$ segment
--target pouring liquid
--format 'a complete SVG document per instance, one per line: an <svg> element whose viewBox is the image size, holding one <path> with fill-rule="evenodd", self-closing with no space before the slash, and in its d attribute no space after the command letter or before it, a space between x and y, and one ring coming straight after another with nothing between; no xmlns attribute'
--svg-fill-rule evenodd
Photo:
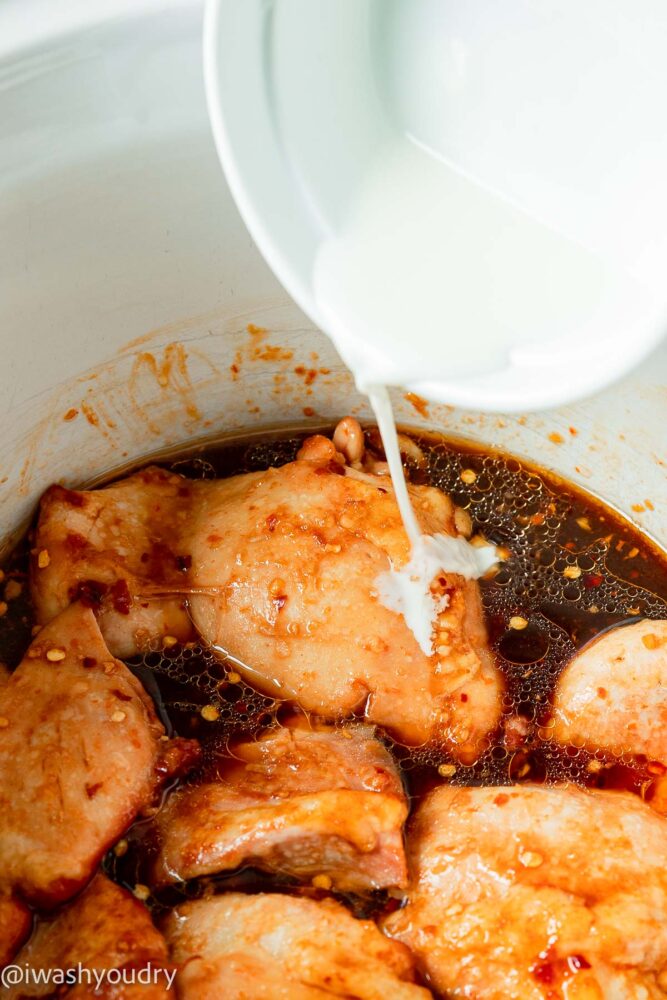
<svg viewBox="0 0 667 1000"><path fill-rule="evenodd" d="M433 655L433 627L438 614L446 607L446 598L435 597L430 590L433 579L441 572L455 573L469 579L478 578L497 561L493 546L474 547L464 538L438 534L428 536L421 532L410 500L399 448L398 437L389 395L385 387L375 387L368 390L369 399L376 418L392 480L396 500L411 547L411 558L400 570L393 568L377 577L376 583L379 599L384 606L402 615L426 655Z"/></svg>
<svg viewBox="0 0 667 1000"><path fill-rule="evenodd" d="M504 372L512 363L533 364L569 356L573 365L588 356L602 361L618 331L627 337L637 322L655 314L654 296L625 267L590 251L415 144L404 140L387 145L361 185L338 232L323 242L314 265L313 286L324 324L364 393L371 386L474 379Z"/></svg>
<svg viewBox="0 0 667 1000"><path fill-rule="evenodd" d="M388 145L370 172L338 235L327 239L317 255L313 279L314 290L327 327L362 392L368 394L380 430L396 496L411 547L411 558L405 567L382 574L377 581L378 595L385 606L403 615L425 654L431 655L433 626L441 607L429 589L435 575L444 571L476 579L496 561L492 549L475 549L462 538L421 535L407 491L387 385L405 385L498 375L514 363L538 365L568 353L581 364L587 352L603 352L608 330L629 329L638 316L651 311L651 296L630 274L535 219L416 144L405 140ZM532 388L541 370L537 366L529 380Z"/></svg>

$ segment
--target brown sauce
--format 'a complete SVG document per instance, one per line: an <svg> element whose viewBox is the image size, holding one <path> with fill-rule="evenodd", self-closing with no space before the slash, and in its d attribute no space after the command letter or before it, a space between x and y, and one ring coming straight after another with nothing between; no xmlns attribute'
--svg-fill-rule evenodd
<svg viewBox="0 0 667 1000"><path fill-rule="evenodd" d="M606 759L573 747L553 746L541 728L559 672L577 649L608 628L643 617L667 618L667 556L638 530L598 500L542 470L501 453L487 451L437 436L412 435L425 454L425 464L411 470L411 480L440 487L471 514L475 530L510 553L493 578L480 582L491 643L506 681L505 718L524 719L522 738L508 736L504 725L487 741L477 761L466 767L439 750L405 748L379 732L395 755L413 800L444 779L458 785L504 785L518 781L573 781L587 786L625 788L650 797L651 782L662 770L647 760L627 758ZM153 697L169 733L201 739L204 747L204 766L233 739L280 723L282 714L293 709L259 693L235 676L235 664L225 664L203 647L175 648L152 652L129 664ZM223 477L284 464L294 458L304 435L282 435L229 442L162 463L191 478ZM147 833L151 821L141 819L104 861L107 873L131 888L146 881L147 864L155 848ZM257 892L298 886L248 869L167 890L148 901L158 913L183 898L223 888ZM0 619L0 660L11 668L17 665L30 641L31 615L26 586ZM5 568L5 580L27 581L29 538L18 547ZM382 892L372 900L346 899L358 915L376 914L399 904ZM216 722L202 719L201 707L212 704L219 710ZM513 615L529 622L524 629L508 628ZM323 892L301 887L297 890L321 896Z"/></svg>

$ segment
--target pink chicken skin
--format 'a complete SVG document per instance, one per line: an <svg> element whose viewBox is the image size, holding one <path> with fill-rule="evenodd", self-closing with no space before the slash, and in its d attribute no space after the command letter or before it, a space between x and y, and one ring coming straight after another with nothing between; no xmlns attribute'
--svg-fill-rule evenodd
<svg viewBox="0 0 667 1000"><path fill-rule="evenodd" d="M352 893L406 885L406 873L402 826L409 810L400 777L390 754L365 725L350 725L339 729L324 725L311 728L303 723L270 730L258 739L234 744L230 756L216 757L213 780L182 786L170 796L156 818L158 853L153 876L158 883L187 879L248 865L297 877Z"/></svg>
<svg viewBox="0 0 667 1000"><path fill-rule="evenodd" d="M90 983L84 971L79 982L57 995L75 1000L96 996L111 1000L165 1000L175 994L169 985L173 980L173 968L168 958L166 943L155 927L145 906L124 889L116 885L101 874L97 874L83 893L53 917L39 922L32 936L16 957L16 964L36 970L79 970L95 970L99 973L111 970L131 971L150 970L150 982L126 982L102 981L102 987L97 990L97 979L91 978ZM54 982L33 982L27 981L3 991L4 1000L13 1000L54 995Z"/></svg>
<svg viewBox="0 0 667 1000"><path fill-rule="evenodd" d="M162 641L165 635L186 641L198 633L206 644L238 661L238 669L252 685L332 721L362 713L369 722L386 727L399 741L411 745L435 743L467 762L478 755L480 741L499 724L504 683L487 644L478 584L453 574L441 574L431 585L448 600L435 625L433 656L423 652L402 616L381 605L375 588L378 575L408 562L409 546L389 479L363 469L363 450L350 451L351 422L339 448L321 435L306 440L296 460L284 466L219 480L195 481L152 467L103 489L81 492L52 488L42 500L32 572L32 589L39 622L47 622L76 596L95 607L103 634L114 654L125 657ZM446 495L433 487L413 486L409 491L423 532L456 535L470 526Z"/></svg>
<svg viewBox="0 0 667 1000"><path fill-rule="evenodd" d="M54 906L75 893L91 876L105 850L153 800L164 779L187 764L197 751L189 741L168 741L149 697L127 667L110 655L91 611L75 603L39 632L22 661L0 692L0 886L39 906Z"/></svg>
<svg viewBox="0 0 667 1000"><path fill-rule="evenodd" d="M355 919L343 906L332 900L318 901L275 893L246 896L234 892L184 904L171 913L163 927L178 969L176 981L179 1000L307 1000L323 1000L326 996L359 1000L427 1000L432 994L414 983L414 965L407 948L384 937L372 921Z"/></svg>
<svg viewBox="0 0 667 1000"><path fill-rule="evenodd" d="M626 792L588 791L571 785L553 786L526 785L511 787L438 787L421 802L408 828L410 882L407 905L384 920L384 931L409 946L434 987L445 996L482 1000L652 1000L667 996L667 823L636 796Z"/></svg>

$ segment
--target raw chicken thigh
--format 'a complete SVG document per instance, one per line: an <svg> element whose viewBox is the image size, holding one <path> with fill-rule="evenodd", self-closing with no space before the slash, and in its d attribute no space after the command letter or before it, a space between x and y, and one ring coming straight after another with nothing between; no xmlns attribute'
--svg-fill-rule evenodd
<svg viewBox="0 0 667 1000"><path fill-rule="evenodd" d="M375 588L378 575L409 560L409 545L388 478L360 470L359 451L351 468L330 440L318 436L305 441L299 458L285 466L217 481L191 481L153 467L97 492L48 491L42 504L33 570L33 590L39 621L47 621L76 595L99 606L101 629L115 654L126 656L167 634L183 639L191 635L183 598L203 641L238 660L238 668L252 685L297 702L303 707L331 720L363 712L369 721L388 727L405 744L438 743L464 759L476 757L480 740L498 725L503 683L488 647L477 583L443 572L432 585L447 604L437 620L432 657L423 652L401 615L380 604ZM448 497L434 487L416 486L409 490L423 531L455 534L462 521Z"/></svg>
<svg viewBox="0 0 667 1000"><path fill-rule="evenodd" d="M16 957L16 963L34 970L78 970L79 963L84 970L127 970L129 980L131 972L150 971L150 981L116 985L103 982L99 992L94 977L88 984L86 972L82 972L81 981L62 992L51 982L24 982L3 991L2 996L8 1000L56 995L73 1000L96 996L126 1000L162 1000L174 994L167 984L172 980L163 973L172 971L164 939L153 925L148 909L128 892L99 873L84 892L54 918L41 921L29 941Z"/></svg>
<svg viewBox="0 0 667 1000"><path fill-rule="evenodd" d="M439 787L419 807L408 830L410 882L408 906L385 919L385 931L410 947L435 988L448 996L482 1000L568 1000L590 998L601 1000L645 1000L667 996L667 823L636 796L626 792L590 791L568 786L529 786L501 787Z"/></svg>
<svg viewBox="0 0 667 1000"><path fill-rule="evenodd" d="M114 655L127 660L154 639L166 635L185 641L193 637L193 627L181 595L190 558L181 552L179 540L189 517L190 485L183 477L152 467L103 489L79 492L53 485L42 497L31 571L31 588L37 623L47 624L76 598L95 610L105 640Z"/></svg>
<svg viewBox="0 0 667 1000"><path fill-rule="evenodd" d="M400 615L382 606L375 592L377 576L391 566L401 567L409 558L409 546L391 488L386 478L341 474L340 464L302 459L281 468L228 480L195 514L191 556L199 590L218 588L215 594L198 593L192 600L193 621L204 638L254 669L248 679L270 691L295 700L307 710L332 719L362 711L370 722L385 726L406 744L437 742L461 757L475 757L479 740L498 724L502 691L500 677L487 646L477 583L443 574L438 585L448 592L449 604L438 620L435 656L425 655ZM415 487L410 493L424 532L454 533L454 508L444 493L429 487Z"/></svg>
<svg viewBox="0 0 667 1000"><path fill-rule="evenodd" d="M164 928L173 958L179 969L176 980L179 1000L320 1000L329 996L362 1000L427 1000L431 993L413 983L413 964L407 948L384 937L372 921L356 920L344 907L332 900L317 901L277 894L247 896L231 893L181 905L170 915Z"/></svg>
<svg viewBox="0 0 667 1000"><path fill-rule="evenodd" d="M402 828L408 809L402 783L390 754L373 736L372 728L353 724L340 730L330 727L273 729L259 739L234 745L231 756L216 758L214 779L181 788L172 794L156 819L160 849L154 877L160 883L213 873L245 864L318 881L322 886L357 892L405 885L406 875Z"/></svg>
<svg viewBox="0 0 667 1000"><path fill-rule="evenodd" d="M193 751L186 741L168 741L148 696L124 664L111 657L91 611L75 603L39 632L22 661L0 693L0 888L13 889L33 903L50 907L75 893L91 875L104 851L152 800L162 780Z"/></svg>
<svg viewBox="0 0 667 1000"><path fill-rule="evenodd" d="M600 748L615 754L641 754L667 765L667 620L644 620L628 626L614 628L600 636L576 655L560 676L555 695L553 713L554 723L553 736L556 740L593 749Z"/></svg>

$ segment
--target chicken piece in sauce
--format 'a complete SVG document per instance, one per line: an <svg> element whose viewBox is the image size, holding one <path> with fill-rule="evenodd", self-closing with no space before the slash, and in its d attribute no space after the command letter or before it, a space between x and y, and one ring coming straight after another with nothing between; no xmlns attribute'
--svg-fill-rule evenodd
<svg viewBox="0 0 667 1000"><path fill-rule="evenodd" d="M51 907L72 895L88 880L105 850L150 802L167 774L186 762L195 749L186 741L167 741L149 696L124 664L111 658L91 610L75 603L39 632L19 666L0 692L0 886L38 905Z"/></svg>
<svg viewBox="0 0 667 1000"><path fill-rule="evenodd" d="M30 939L16 957L16 963L29 968L38 974L40 970L73 970L78 974L79 964L82 970L79 983L57 988L52 981L37 982L26 980L3 991L2 996L8 1000L23 998L54 996L75 1000L96 996L111 1000L162 1000L175 994L168 986L173 980L173 968L168 958L165 940L155 927L145 906L124 889L98 873L84 892L52 918L41 919ZM127 981L114 984L115 976L104 982L101 976L110 970L119 970L120 976L124 972ZM99 981L92 975L93 969L100 974ZM141 971L144 979L133 983Z"/></svg>
<svg viewBox="0 0 667 1000"><path fill-rule="evenodd" d="M181 592L187 575L188 557L180 553L179 540L189 517L191 493L187 480L158 468L150 468L102 489L80 492L54 485L42 496L31 567L31 589L37 623L45 625L77 598L95 611L110 652L123 659L131 658L151 641L166 634L185 642L193 637L193 628Z"/></svg>
<svg viewBox="0 0 667 1000"><path fill-rule="evenodd" d="M32 917L27 907L18 900L6 893L0 895L0 968L11 961L22 943L28 935L32 924Z"/></svg>
<svg viewBox="0 0 667 1000"><path fill-rule="evenodd" d="M559 678L553 704L553 738L563 743L603 750L615 755L626 753L646 755L650 759L667 765L667 620L643 620L627 626L613 628L591 642L572 659Z"/></svg>
<svg viewBox="0 0 667 1000"><path fill-rule="evenodd" d="M298 459L284 466L215 481L191 481L152 467L104 489L82 493L47 491L39 521L32 589L40 622L47 620L83 588L88 599L101 581L100 625L113 651L125 656L166 635L189 636L184 615L174 625L177 594L186 599L194 624L205 642L238 660L238 669L253 686L293 701L328 720L363 713L369 722L384 726L405 744L437 743L464 760L475 759L480 740L497 726L501 713L502 679L488 646L478 584L453 574L442 574L434 584L449 601L437 619L433 655L424 654L402 616L382 606L374 589L378 575L408 562L409 546L388 477L369 474L360 468L362 451L350 452L348 433L342 454L330 440L320 436L305 440ZM409 491L423 532L455 535L464 520L446 495L431 486L412 486ZM41 551L48 553L48 565L38 568ZM114 591L123 585L121 606Z"/></svg>
<svg viewBox="0 0 667 1000"><path fill-rule="evenodd" d="M589 791L569 785L524 787L440 787L429 794L418 808L408 830L410 883L408 905L384 920L385 931L410 947L435 988L446 996L485 1000L643 1000L667 996L667 823L636 796L626 792Z"/></svg>
<svg viewBox="0 0 667 1000"><path fill-rule="evenodd" d="M406 885L406 872L402 827L408 811L405 793L394 760L366 725L351 725L340 729L302 725L272 729L258 739L233 745L232 756L215 759L214 779L180 787L169 798L156 818L159 853L153 875L158 883L187 879L247 865L319 882L343 891L358 892Z"/></svg>
<svg viewBox="0 0 667 1000"><path fill-rule="evenodd" d="M168 916L164 930L178 971L176 981L179 1000L317 1000L330 996L369 1000L425 1000L432 994L414 983L413 961L407 948L383 936L372 921L355 919L342 905L329 899L318 901L279 894L247 895L233 893L182 904Z"/></svg>

